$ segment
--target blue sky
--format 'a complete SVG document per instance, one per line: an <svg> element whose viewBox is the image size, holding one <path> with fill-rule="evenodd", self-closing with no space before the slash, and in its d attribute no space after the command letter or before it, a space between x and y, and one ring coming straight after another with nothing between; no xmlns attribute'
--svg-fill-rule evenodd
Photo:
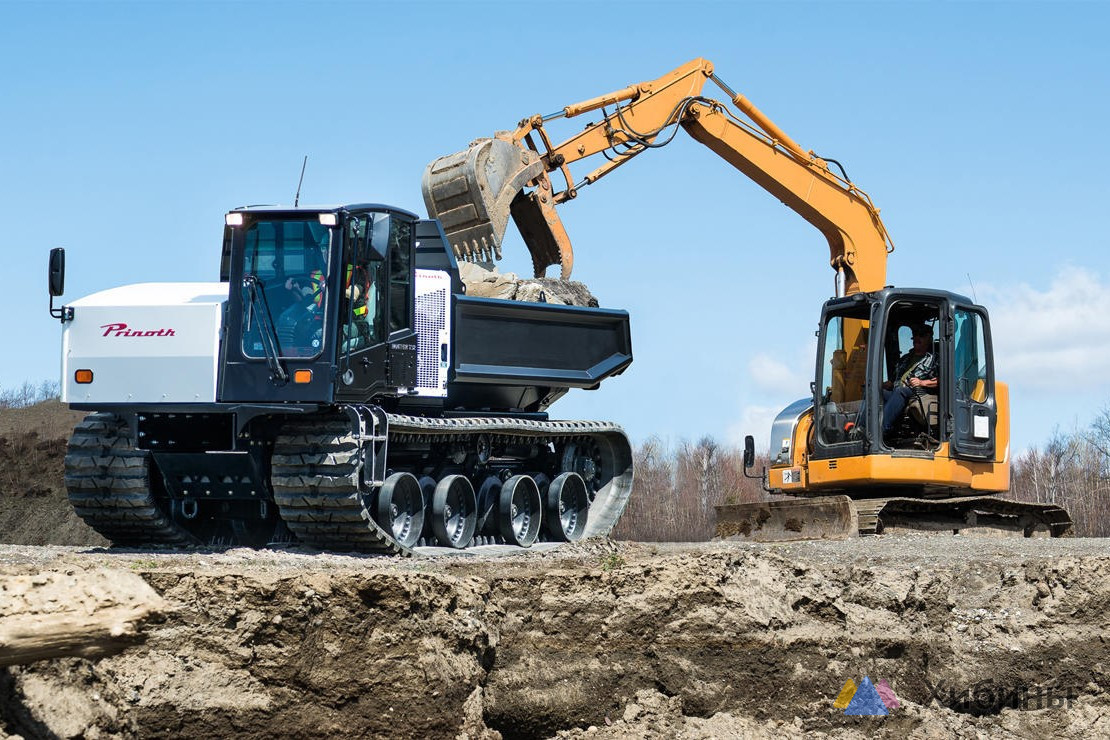
<svg viewBox="0 0 1110 740"><path fill-rule="evenodd" d="M0 214L0 247L11 276L0 300L7 321L0 387L57 377L60 328L46 313L45 267L49 247L68 248L67 299L129 282L217 279L222 213L238 204L291 202L304 154L309 156L302 203L385 201L423 213L419 179L427 162L526 117L657 76L696 56L712 59L719 76L748 97L805 148L839 160L880 208L897 247L888 264L888 282L972 293L992 311L999 377L1010 382L1015 448L1040 444L1054 430L1086 425L1110 400L1110 264L1104 218L1110 187L1099 161L1110 114L1110 6L1100 3L565 3L543 6L500 3L0 3ZM639 441L653 433L674 440L710 434L730 442L752 432L763 447L774 412L809 391L818 308L833 290L826 243L813 228L682 132L672 145L639 158L563 206L562 217L576 249L575 272L607 306L631 311L636 360L630 369L595 392L573 392L552 409L556 417L616 419ZM529 272L526 249L510 239L502 269ZM567 136L580 124L566 121L552 133Z"/></svg>

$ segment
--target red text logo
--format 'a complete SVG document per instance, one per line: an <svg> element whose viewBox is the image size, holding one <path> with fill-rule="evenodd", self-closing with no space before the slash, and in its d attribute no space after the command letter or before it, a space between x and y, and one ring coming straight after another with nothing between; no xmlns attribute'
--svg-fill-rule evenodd
<svg viewBox="0 0 1110 740"><path fill-rule="evenodd" d="M156 337L175 336L175 330L162 328L154 330L142 330L129 328L127 324L120 322L100 326L104 331L103 337L113 336L116 337Z"/></svg>

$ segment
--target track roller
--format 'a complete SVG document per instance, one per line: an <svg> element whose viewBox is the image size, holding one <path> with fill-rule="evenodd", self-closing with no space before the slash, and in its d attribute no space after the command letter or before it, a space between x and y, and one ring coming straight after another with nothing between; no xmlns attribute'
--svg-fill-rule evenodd
<svg viewBox="0 0 1110 740"><path fill-rule="evenodd" d="M585 530L588 516L589 502L586 484L580 475L574 472L564 472L555 478L549 486L545 500L544 517L548 534L554 541L575 541L581 538Z"/></svg>
<svg viewBox="0 0 1110 740"><path fill-rule="evenodd" d="M436 485L428 513L432 533L441 545L462 549L469 546L474 536L477 522L477 510L474 490L469 480L463 475L452 475L444 478Z"/></svg>
<svg viewBox="0 0 1110 740"><path fill-rule="evenodd" d="M542 506L539 492L536 482L528 475L515 475L506 480L501 488L498 506L498 529L507 544L529 547L535 542L539 534L542 516Z"/></svg>
<svg viewBox="0 0 1110 740"><path fill-rule="evenodd" d="M422 532L424 517L424 507L423 496L420 484L416 477L409 473L392 474L385 480L377 495L374 516L376 523L389 534L401 547L410 548L415 546Z"/></svg>

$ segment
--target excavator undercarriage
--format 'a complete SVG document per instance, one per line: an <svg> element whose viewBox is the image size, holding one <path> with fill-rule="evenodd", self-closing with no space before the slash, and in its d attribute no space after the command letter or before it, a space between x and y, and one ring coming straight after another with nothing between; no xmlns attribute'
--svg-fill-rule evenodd
<svg viewBox="0 0 1110 740"><path fill-rule="evenodd" d="M1057 505L1016 501L993 496L963 496L940 498L896 497L856 498L841 495L716 506L716 535L717 539L763 542L775 542L822 539L842 539L863 535L873 535L898 530L962 533L985 530L1027 537L1038 536L1060 537L1071 535L1072 521L1067 511Z"/></svg>

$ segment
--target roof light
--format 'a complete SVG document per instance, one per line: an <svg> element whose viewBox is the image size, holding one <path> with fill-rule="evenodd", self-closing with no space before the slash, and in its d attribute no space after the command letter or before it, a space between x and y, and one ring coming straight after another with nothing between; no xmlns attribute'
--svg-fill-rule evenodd
<svg viewBox="0 0 1110 740"><path fill-rule="evenodd" d="M238 212L234 212L225 214L225 225L232 227L242 226L243 222L243 214Z"/></svg>
<svg viewBox="0 0 1110 740"><path fill-rule="evenodd" d="M319 221L322 225L332 227L336 226L338 222L338 217L336 213L319 213Z"/></svg>
<svg viewBox="0 0 1110 740"><path fill-rule="evenodd" d="M93 378L93 372L89 369L78 369L75 373L75 382L79 384L88 384L92 382Z"/></svg>

